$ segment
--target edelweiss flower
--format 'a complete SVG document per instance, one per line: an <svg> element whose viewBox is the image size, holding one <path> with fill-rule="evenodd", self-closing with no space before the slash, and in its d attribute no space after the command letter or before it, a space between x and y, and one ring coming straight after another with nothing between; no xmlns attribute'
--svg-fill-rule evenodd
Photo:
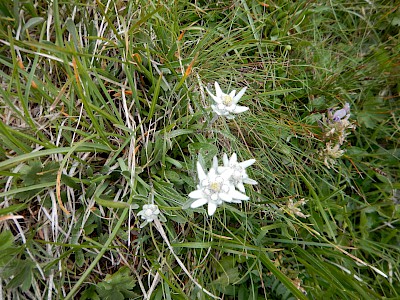
<svg viewBox="0 0 400 300"><path fill-rule="evenodd" d="M142 209L137 215L137 216L141 216L142 219L146 221L145 222L141 224L140 228L144 227L147 223L151 222L155 219L159 217L158 216L160 213L160 211L157 205L153 204L145 204Z"/></svg>
<svg viewBox="0 0 400 300"><path fill-rule="evenodd" d="M215 87L216 95L214 95L206 88L207 91L211 97L212 97L216 104L211 106L214 112L220 116L224 116L228 119L233 119L235 114L243 112L248 110L248 107L236 105L244 94L247 88L247 87L243 88L235 97L236 90L231 91L229 94L225 94L221 89L218 83L219 82L215 82Z"/></svg>
<svg viewBox="0 0 400 300"><path fill-rule="evenodd" d="M237 160L237 156L235 152L229 160L227 154L223 154L223 162L224 166L218 169L220 172L225 169L229 168L233 170L230 180L234 186L244 193L245 191L244 183L249 184L256 185L258 182L248 177L247 173L245 169L255 163L256 160L254 159L247 160L239 163Z"/></svg>
<svg viewBox="0 0 400 300"><path fill-rule="evenodd" d="M196 208L208 204L208 213L210 216L214 214L218 205L220 205L224 202L239 203L243 200L247 200L250 198L236 190L230 179L231 176L234 171L232 168L228 168L219 174L218 169L218 162L215 156L213 166L206 175L205 172L199 162L197 162L197 168L199 180L199 183L196 190L192 192L187 196L196 200L191 204L191 208Z"/></svg>

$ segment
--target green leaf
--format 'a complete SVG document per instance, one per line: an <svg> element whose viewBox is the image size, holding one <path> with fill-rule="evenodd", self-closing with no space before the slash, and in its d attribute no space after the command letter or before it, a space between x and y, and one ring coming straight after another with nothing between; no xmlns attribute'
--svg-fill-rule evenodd
<svg viewBox="0 0 400 300"><path fill-rule="evenodd" d="M76 182L75 182L73 178L65 174L62 174L61 177L61 182L70 187L76 190L80 190L81 188L81 186Z"/></svg>
<svg viewBox="0 0 400 300"><path fill-rule="evenodd" d="M279 279L293 294L293 295L297 297L298 299L307 300L307 297L295 287L289 278L284 274L276 267L265 253L261 253L259 257L263 265Z"/></svg>
<svg viewBox="0 0 400 300"><path fill-rule="evenodd" d="M4 1L0 1L0 15L4 17L11 18L13 18L13 16L11 12L11 9L6 5L10 6L11 3L9 2Z"/></svg>
<svg viewBox="0 0 400 300"><path fill-rule="evenodd" d="M148 120L149 120L153 117L158 99L160 90L160 85L163 77L161 73L157 82L153 95L152 101L150 105L149 112L147 119Z"/></svg>
<svg viewBox="0 0 400 300"><path fill-rule="evenodd" d="M30 29L30 28L40 24L44 22L44 18L40 17L34 17L30 19L29 19L23 27L21 31L23 32L21 33L25 33L26 30Z"/></svg>
<svg viewBox="0 0 400 300"><path fill-rule="evenodd" d="M9 159L5 161L0 162L0 170L5 170L10 168L22 162L28 161L32 159L37 157L48 156L54 154L63 153L67 153L73 150L77 152L95 152L93 151L102 152L108 152L112 149L102 144L89 143L85 142L86 143L79 143L78 145L71 147L63 147L32 152L25 154L20 155ZM76 147L76 149L73 148Z"/></svg>
<svg viewBox="0 0 400 300"><path fill-rule="evenodd" d="M100 299L108 300L122 300L136 296L137 295L131 291L135 287L136 283L132 276L129 268L123 265L118 271L113 274L107 274L105 278L102 282L98 283L96 287L96 291L98 292Z"/></svg>
<svg viewBox="0 0 400 300"><path fill-rule="evenodd" d="M75 262L78 267L82 267L84 265L85 259L84 254L82 250L83 249L76 249L75 252Z"/></svg>
<svg viewBox="0 0 400 300"><path fill-rule="evenodd" d="M2 209L0 209L0 215L4 215L12 213L15 213L26 208L28 206L25 204L14 204ZM0 240L0 245L1 245L1 238ZM0 250L1 250L1 246L0 246Z"/></svg>
<svg viewBox="0 0 400 300"><path fill-rule="evenodd" d="M175 159L171 158L167 156L166 158L165 156L165 161L170 163L179 169L183 168L183 166L181 162Z"/></svg>
<svg viewBox="0 0 400 300"><path fill-rule="evenodd" d="M371 129L375 128L378 124L378 123L382 122L385 118L385 116L380 114L375 113L370 111L363 111L358 113L357 118L359 123L368 128Z"/></svg>
<svg viewBox="0 0 400 300"><path fill-rule="evenodd" d="M72 40L77 50L79 46L79 45L77 33L76 26L71 18L67 18L66 22L65 20L65 25L64 25L67 31L68 31L72 38Z"/></svg>
<svg viewBox="0 0 400 300"><path fill-rule="evenodd" d="M100 298L97 293L96 290L96 286L94 286L92 285L81 294L80 300L100 300Z"/></svg>
<svg viewBox="0 0 400 300"><path fill-rule="evenodd" d="M0 197L11 196L9 195L19 194L21 194L17 196L27 196L33 194L31 193L35 194L39 191L44 188L50 187L55 185L55 182L45 182L47 183L42 183L30 186L19 188L15 189L0 193ZM29 192L32 191L32 193Z"/></svg>
<svg viewBox="0 0 400 300"><path fill-rule="evenodd" d="M176 129L178 130L173 130L165 134L165 138L174 138L183 135L193 134L194 132L194 130L190 129Z"/></svg>
<svg viewBox="0 0 400 300"><path fill-rule="evenodd" d="M183 180L182 180L177 172L172 170L166 170L165 173L165 178L174 183L178 184L182 184L183 182Z"/></svg>
<svg viewBox="0 0 400 300"><path fill-rule="evenodd" d="M193 144L189 144L188 148L191 155L196 156L199 154L203 157L204 161L209 162L207 161L212 161L213 157L218 154L218 148L214 144L206 143L191 143Z"/></svg>
<svg viewBox="0 0 400 300"><path fill-rule="evenodd" d="M0 252L1 252L8 248L12 246L14 239L13 235L12 235L11 231L7 230L0 233Z"/></svg>
<svg viewBox="0 0 400 300"><path fill-rule="evenodd" d="M33 274L32 273L35 265L32 261L28 260L22 260L24 261L19 261L17 262L17 266L14 267L14 276L12 280L8 283L7 288L14 288L19 287L24 291L28 290L30 287L32 283Z"/></svg>

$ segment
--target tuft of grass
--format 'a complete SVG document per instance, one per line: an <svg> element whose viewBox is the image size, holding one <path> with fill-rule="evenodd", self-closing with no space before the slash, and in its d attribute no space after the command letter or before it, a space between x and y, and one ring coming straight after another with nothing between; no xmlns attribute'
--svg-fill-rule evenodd
<svg viewBox="0 0 400 300"><path fill-rule="evenodd" d="M398 298L400 293L399 244L399 68L399 8L395 1L302 1L293 3L281 0L270 2L246 1L176 1L169 4L157 1L91 1L48 2L36 0L31 3L17 1L0 3L0 291L3 299L209 299L206 290L218 299L363 299ZM246 188L251 200L238 204L220 206L213 217L208 217L204 209L186 209L189 194L197 185L196 162L199 158L209 167L214 156L234 152L243 160L255 158L257 162L248 173L259 185ZM330 170L319 154L327 142L319 123L330 108L341 107L346 103L351 105L351 120L356 125L342 146L344 154ZM251 109L232 120L214 119L210 108L211 100L204 88L211 86L217 80L225 91L249 87L240 102ZM140 228L137 209L154 201L167 221ZM290 204L297 203L303 217Z"/></svg>

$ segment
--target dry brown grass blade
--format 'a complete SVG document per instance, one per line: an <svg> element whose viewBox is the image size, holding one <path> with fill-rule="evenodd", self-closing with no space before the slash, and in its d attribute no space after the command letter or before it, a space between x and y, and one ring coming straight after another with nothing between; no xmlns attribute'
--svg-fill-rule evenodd
<svg viewBox="0 0 400 300"><path fill-rule="evenodd" d="M6 215L4 216L0 216L0 222L2 221L11 220L24 219L24 217L20 215L12 216L14 215Z"/></svg>
<svg viewBox="0 0 400 300"><path fill-rule="evenodd" d="M61 169L57 172L56 187L56 195L57 201L60 207L65 214L70 215L70 213L64 206L61 199L61 179L62 171Z"/></svg>

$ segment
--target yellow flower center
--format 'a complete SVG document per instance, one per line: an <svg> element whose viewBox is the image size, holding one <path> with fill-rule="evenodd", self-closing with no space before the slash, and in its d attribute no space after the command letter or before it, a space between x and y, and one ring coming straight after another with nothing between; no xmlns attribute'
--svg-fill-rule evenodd
<svg viewBox="0 0 400 300"><path fill-rule="evenodd" d="M224 95L222 98L222 101L225 106L229 106L232 105L233 99L232 97L228 95Z"/></svg>
<svg viewBox="0 0 400 300"><path fill-rule="evenodd" d="M217 182L212 182L210 185L210 189L215 192L219 192L221 188L219 183Z"/></svg>

